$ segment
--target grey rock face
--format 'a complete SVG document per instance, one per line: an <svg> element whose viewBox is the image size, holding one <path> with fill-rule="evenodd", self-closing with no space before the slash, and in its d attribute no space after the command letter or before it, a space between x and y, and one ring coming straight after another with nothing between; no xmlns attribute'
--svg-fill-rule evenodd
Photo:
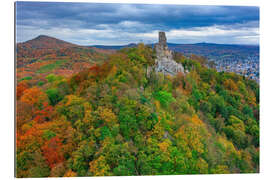
<svg viewBox="0 0 270 180"><path fill-rule="evenodd" d="M167 74L171 75L175 75L179 72L180 72L184 73L184 69L182 65L174 61L173 58L172 52L168 49L166 37L165 32L159 32L159 43L155 44L155 48L157 56L157 58L155 61L155 68L156 72L161 72L167 75Z"/></svg>

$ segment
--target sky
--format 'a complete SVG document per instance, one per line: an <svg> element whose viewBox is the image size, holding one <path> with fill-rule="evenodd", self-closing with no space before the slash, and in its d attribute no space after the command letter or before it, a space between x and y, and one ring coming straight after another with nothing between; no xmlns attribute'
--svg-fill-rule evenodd
<svg viewBox="0 0 270 180"><path fill-rule="evenodd" d="M246 44L259 45L259 7L249 6L211 6L189 5L139 4L120 4L84 3L58 2L16 2L16 42L23 42L34 38L40 35L46 35L80 45L122 45L141 42L146 43L154 43L158 41L158 31L165 31L168 42L181 44L198 43L202 42L224 44Z"/></svg>

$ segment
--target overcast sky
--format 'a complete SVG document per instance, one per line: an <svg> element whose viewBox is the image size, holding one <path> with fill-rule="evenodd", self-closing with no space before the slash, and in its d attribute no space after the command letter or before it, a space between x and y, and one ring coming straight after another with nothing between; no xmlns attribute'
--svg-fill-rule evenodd
<svg viewBox="0 0 270 180"><path fill-rule="evenodd" d="M165 31L166 33L168 42L184 44L185 43L195 43L202 42L232 44L259 44L259 7L235 6L206 6L168 5L110 4L84 3L67 3L61 2L57 3L33 2L16 2L16 38L17 42L23 42L34 38L40 35L47 35L80 45L119 45L142 42L147 43L153 43L158 41L158 31Z"/></svg>

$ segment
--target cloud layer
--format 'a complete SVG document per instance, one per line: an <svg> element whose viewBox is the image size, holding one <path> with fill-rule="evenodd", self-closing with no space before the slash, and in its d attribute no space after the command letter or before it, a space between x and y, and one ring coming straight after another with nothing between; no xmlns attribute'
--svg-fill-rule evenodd
<svg viewBox="0 0 270 180"><path fill-rule="evenodd" d="M64 3L28 2L16 2L16 20L17 42L22 42L36 37L41 34L52 36L58 38L74 43L84 45L105 44L109 45L116 44L125 44L142 41L146 43L157 42L157 31L166 31L167 37L169 42L178 43L190 43L205 42L235 44L259 44L259 7L231 6L199 6L177 5L166 5L118 4L86 3Z"/></svg>

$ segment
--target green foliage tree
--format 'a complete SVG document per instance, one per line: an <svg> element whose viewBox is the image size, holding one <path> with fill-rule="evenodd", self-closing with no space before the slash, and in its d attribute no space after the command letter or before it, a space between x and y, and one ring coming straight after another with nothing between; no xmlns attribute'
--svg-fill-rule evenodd
<svg viewBox="0 0 270 180"><path fill-rule="evenodd" d="M156 99L160 102L163 107L168 107L170 103L175 101L175 99L176 98L172 97L172 94L168 92L164 91L159 91L155 93L154 94L155 99Z"/></svg>
<svg viewBox="0 0 270 180"><path fill-rule="evenodd" d="M46 92L47 95L49 99L51 105L53 106L55 105L63 99L63 96L61 96L58 89L56 88L50 88L52 89L48 89Z"/></svg>

